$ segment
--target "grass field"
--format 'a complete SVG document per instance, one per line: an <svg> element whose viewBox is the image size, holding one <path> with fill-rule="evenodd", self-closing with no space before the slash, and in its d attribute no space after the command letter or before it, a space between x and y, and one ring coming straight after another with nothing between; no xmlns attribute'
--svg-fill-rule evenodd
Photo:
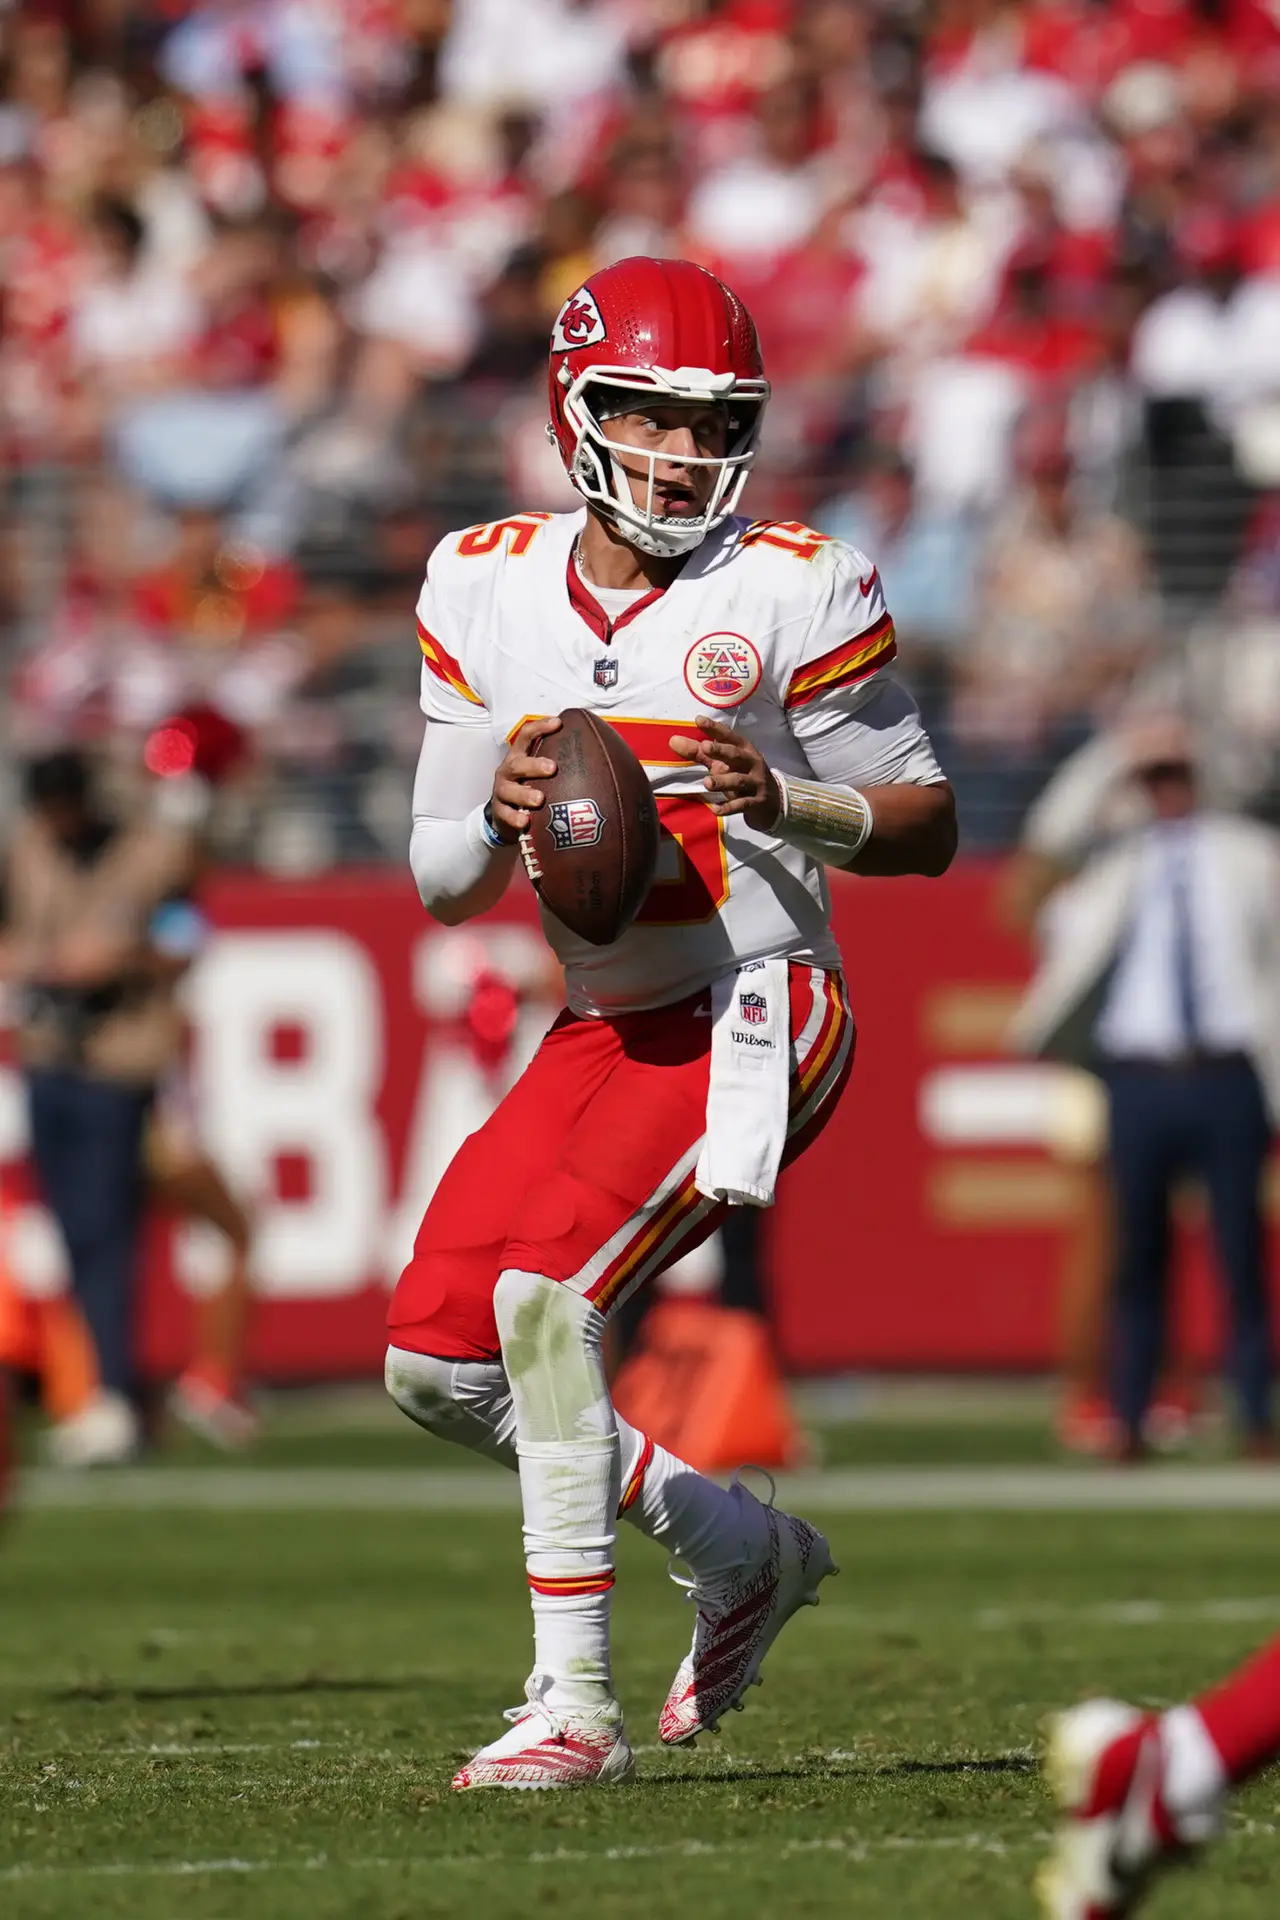
<svg viewBox="0 0 1280 1920"><path fill-rule="evenodd" d="M564 1920L806 1915L903 1920L1030 1916L1029 1884L1049 1819L1032 1757L1043 1712L1098 1687L1166 1703L1225 1668L1280 1623L1280 1520L1260 1513L823 1514L844 1573L781 1640L747 1714L688 1756L656 1748L655 1715L690 1628L687 1612L650 1545L624 1532L616 1610L617 1671L641 1770L636 1788L592 1796L450 1796L456 1761L495 1733L529 1666L529 1634L515 1521L503 1513L149 1511L94 1509L24 1513L0 1544L0 1915L6 1920L302 1920L501 1919L553 1911ZM1210 1872L1170 1881L1150 1909L1167 1920L1263 1920L1280 1910L1277 1784L1264 1778L1243 1800ZM315 1438L281 1429L263 1457L320 1476L333 1465L459 1467L461 1458L411 1433L380 1429ZM988 1458L969 1425L905 1435L907 1459ZM1005 1459L1010 1443L991 1432L990 1458Z"/></svg>

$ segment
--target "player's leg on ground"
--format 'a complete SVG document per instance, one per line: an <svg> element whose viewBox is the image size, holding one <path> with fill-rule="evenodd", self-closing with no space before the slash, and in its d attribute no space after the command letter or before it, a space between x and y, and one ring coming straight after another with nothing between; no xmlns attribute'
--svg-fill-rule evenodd
<svg viewBox="0 0 1280 1920"><path fill-rule="evenodd" d="M748 1489L737 1483L731 1490L763 1535L759 1547L711 1580L695 1574L688 1592L697 1609L691 1648L676 1674L659 1717L659 1736L666 1745L694 1744L701 1733L715 1730L726 1712L740 1710L750 1687L759 1684L762 1662L786 1623L805 1605L818 1605L818 1585L835 1569L826 1538L802 1518L760 1504ZM818 1137L834 1111L852 1068L855 1034L840 976L794 969L792 979L792 1049L789 1130L782 1166L787 1167Z"/></svg>
<svg viewBox="0 0 1280 1920"><path fill-rule="evenodd" d="M454 1790L556 1788L624 1783L634 1777L634 1764L612 1688L609 1630L615 1516L619 1493L618 1442L600 1351L603 1320L581 1297L542 1275L506 1269L495 1290L494 1309L512 1389L523 1510L526 1562L534 1615L535 1661L526 1689L526 1707L509 1712L510 1730L478 1753L454 1776Z"/></svg>
<svg viewBox="0 0 1280 1920"><path fill-rule="evenodd" d="M1047 1764L1052 1788L1066 1818L1039 1881L1043 1910L1053 1920L1107 1920L1107 1916L1129 1915L1161 1864L1209 1841L1219 1831L1226 1788L1244 1781L1280 1755L1280 1641L1277 1637L1228 1679L1191 1702L1156 1717L1112 1701L1091 1701L1059 1717L1051 1729Z"/></svg>
<svg viewBox="0 0 1280 1920"><path fill-rule="evenodd" d="M619 1441L621 1494L618 1515L685 1565L700 1584L713 1583L743 1562L757 1542L756 1515L734 1494L661 1447L614 1412ZM385 1376L388 1393L405 1414L428 1431L517 1471L514 1404L502 1361L484 1362L448 1360L392 1347L387 1351Z"/></svg>
<svg viewBox="0 0 1280 1920"><path fill-rule="evenodd" d="M601 1354L604 1318L578 1294L545 1276L509 1269L499 1278L494 1307L515 1414L527 1565L535 1627L535 1673L548 1679L547 1701L550 1706L585 1707L600 1706L612 1698L609 1634L616 1515L621 1492L618 1436Z"/></svg>

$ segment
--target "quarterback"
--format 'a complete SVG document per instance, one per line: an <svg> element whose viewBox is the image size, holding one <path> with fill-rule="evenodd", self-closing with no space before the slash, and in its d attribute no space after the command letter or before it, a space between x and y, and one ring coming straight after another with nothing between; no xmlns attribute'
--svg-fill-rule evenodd
<svg viewBox="0 0 1280 1920"><path fill-rule="evenodd" d="M851 1069L854 1032L828 911L827 865L867 874L941 874L955 851L954 805L910 697L891 675L895 635L873 562L797 523L752 522L734 513L754 460L768 394L752 319L727 286L692 263L633 258L596 273L564 304L551 333L549 429L585 506L574 514L526 513L447 537L432 554L418 610L425 734L415 786L411 863L427 911L451 926L489 909L505 890L555 767L555 714L583 706L616 727L650 775L662 830L658 872L633 924L611 946L590 946L544 911L544 932L565 970L568 1006L491 1120L464 1143L431 1202L390 1309L386 1383L397 1404L424 1427L518 1468L535 1645L533 1672L507 1730L458 1772L455 1788L576 1786L629 1780L634 1768L611 1678L609 1629L616 1519L625 1516L685 1566L697 1614L692 1645L660 1713L660 1739L687 1743L740 1705L776 1635L833 1568L825 1539L804 1521L702 1477L614 1415L600 1354L606 1319L630 1293L709 1235L730 1205L770 1205L778 1172L828 1120Z"/></svg>

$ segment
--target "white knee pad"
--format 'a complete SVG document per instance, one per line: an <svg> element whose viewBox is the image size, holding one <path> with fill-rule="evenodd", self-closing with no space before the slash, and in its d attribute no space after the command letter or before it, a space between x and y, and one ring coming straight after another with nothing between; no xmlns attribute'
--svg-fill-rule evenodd
<svg viewBox="0 0 1280 1920"><path fill-rule="evenodd" d="M434 1435L513 1464L515 1439L514 1411L504 1369L498 1362L468 1362L430 1356L389 1346L384 1371L386 1389L402 1412Z"/></svg>
<svg viewBox="0 0 1280 1920"><path fill-rule="evenodd" d="M505 1371L519 1413L521 1440L553 1441L613 1436L617 1430L605 1380L601 1348L605 1320L591 1304L567 1286L540 1275L509 1269L500 1274L493 1299Z"/></svg>

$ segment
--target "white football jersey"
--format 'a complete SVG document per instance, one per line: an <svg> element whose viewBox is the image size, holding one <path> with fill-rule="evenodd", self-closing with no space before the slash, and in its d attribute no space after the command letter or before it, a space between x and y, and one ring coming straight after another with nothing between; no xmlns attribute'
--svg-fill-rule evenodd
<svg viewBox="0 0 1280 1920"><path fill-rule="evenodd" d="M894 632L875 567L862 554L798 524L727 519L693 554L671 585L638 598L611 624L580 575L573 555L586 510L570 515L529 513L448 536L433 553L417 611L423 663L421 705L430 721L488 731L495 767L522 721L573 707L589 708L619 730L650 774L660 817L661 847L656 879L632 927L611 947L593 948L544 911L546 937L566 969L570 1003L580 1013L605 1014L675 1002L748 959L781 956L824 967L838 965L823 869L797 849L706 807L702 770L679 760L669 745L672 733L698 734L697 715L713 714L754 738L767 763L787 774L859 786L942 780L913 701L887 670L895 654Z"/></svg>

